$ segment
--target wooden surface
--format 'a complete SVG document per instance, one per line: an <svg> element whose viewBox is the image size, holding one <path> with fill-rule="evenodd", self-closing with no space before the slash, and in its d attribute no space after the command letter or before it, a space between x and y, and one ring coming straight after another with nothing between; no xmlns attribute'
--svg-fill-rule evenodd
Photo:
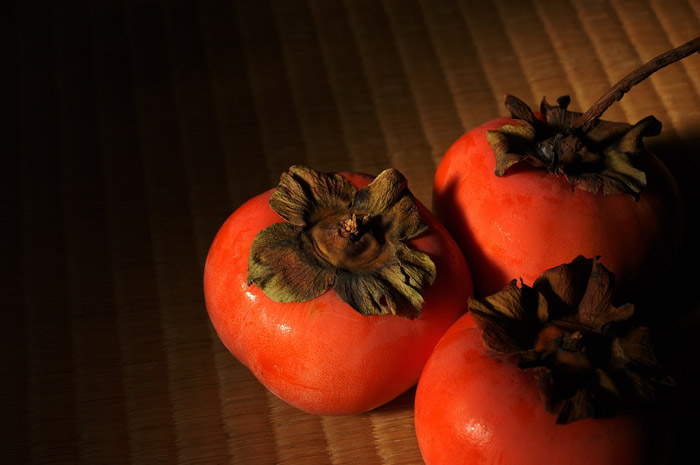
<svg viewBox="0 0 700 465"><path fill-rule="evenodd" d="M430 206L432 175L444 151L464 130L503 114L502 94L511 92L532 105L569 93L573 109L583 110L628 70L700 34L700 1L500 0L489 1L447 0L64 0L3 2L1 9L3 44L2 197L2 392L0 464L73 464L422 464L412 425L412 391L374 412L351 417L319 417L302 413L269 394L221 345L209 323L202 296L202 269L210 241L225 218L245 200L275 185L282 171L296 162L324 171L347 169L375 174L392 165L405 174L414 193ZM693 219L696 215L697 186L690 176L700 161L700 55L661 71L608 110L605 118L633 122L652 113L665 124L663 134L649 142L677 175ZM699 255L691 240L683 259L693 264ZM681 439L698 435L697 423L679 432Z"/></svg>

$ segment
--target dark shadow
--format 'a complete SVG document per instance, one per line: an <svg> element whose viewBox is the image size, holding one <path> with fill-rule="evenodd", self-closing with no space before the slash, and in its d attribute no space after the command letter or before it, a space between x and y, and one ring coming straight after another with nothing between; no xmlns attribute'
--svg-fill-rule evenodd
<svg viewBox="0 0 700 465"><path fill-rule="evenodd" d="M683 234L679 248L679 253L671 270L664 278L662 282L656 283L657 292L651 302L639 302L640 306L651 306L656 310L652 313L674 316L681 314L696 306L700 301L700 293L694 292L697 285L697 270L700 257L700 221L700 179L700 132L690 134L683 134L676 137L667 137L649 141L645 144L662 160L677 181L680 190L683 206Z"/></svg>
<svg viewBox="0 0 700 465"><path fill-rule="evenodd" d="M677 384L673 392L665 402L665 410L673 413L674 419L667 427L672 430L673 441L672 452L668 463L673 464L687 463L687 457L695 455L697 438L700 434L700 400L696 397L700 389L700 370L699 366L700 348L697 343L700 332L700 295L697 269L700 258L700 207L700 183L697 177L700 172L700 130L648 141L646 145L666 164L678 183L683 201L684 212L683 227L684 234L680 247L680 253L672 270L658 286L657 299L647 303L658 314L669 315L656 328L659 353Z"/></svg>

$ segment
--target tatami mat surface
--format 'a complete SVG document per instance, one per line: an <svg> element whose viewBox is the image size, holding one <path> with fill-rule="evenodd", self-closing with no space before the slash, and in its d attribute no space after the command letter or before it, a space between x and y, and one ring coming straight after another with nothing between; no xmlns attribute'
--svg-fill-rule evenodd
<svg viewBox="0 0 700 465"><path fill-rule="evenodd" d="M0 463L69 464L421 464L413 426L412 391L376 411L352 417L320 417L302 413L271 395L225 350L210 325L203 301L202 272L209 244L224 219L247 199L277 184L280 173L293 164L305 164L322 171L351 170L376 174L391 165L405 174L415 195L430 206L434 170L446 150L465 130L504 114L503 93L514 94L534 106L570 93L573 109L584 110L612 84L644 61L700 35L700 0L492 0L65 0L58 2L16 1L3 5L4 73L2 201L2 367ZM694 56L661 71L637 87L606 113L606 119L634 122L652 113L665 124L663 134L649 142L679 178L692 220L697 217L697 174L700 156L700 56ZM684 262L697 264L696 229L690 229ZM681 427L678 447L698 432L697 422ZM697 415L698 407L690 405L687 418Z"/></svg>

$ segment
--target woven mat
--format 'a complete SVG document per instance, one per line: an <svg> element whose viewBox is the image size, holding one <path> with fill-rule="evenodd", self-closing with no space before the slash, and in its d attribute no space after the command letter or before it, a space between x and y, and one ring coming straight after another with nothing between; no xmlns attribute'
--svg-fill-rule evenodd
<svg viewBox="0 0 700 465"><path fill-rule="evenodd" d="M352 417L319 417L300 412L269 394L221 345L209 323L202 296L202 269L210 241L225 218L245 200L275 185L282 170L299 162L323 171L346 169L375 174L392 165L405 174L414 193L430 206L432 175L443 153L466 129L503 114L502 94L513 93L532 105L570 93L573 109L583 110L633 67L700 34L700 1L498 0L207 0L63 0L59 2L9 2L2 7L5 81L2 186L2 397L0 462L10 464L182 463L187 464L422 464L413 428L412 391L376 411ZM652 113L665 124L663 134L650 143L678 177L689 205L697 206L697 185L690 177L700 161L700 57L695 56L661 71L608 110L605 118L634 122ZM690 246L687 261L697 260L696 248ZM687 430L697 437L696 423Z"/></svg>

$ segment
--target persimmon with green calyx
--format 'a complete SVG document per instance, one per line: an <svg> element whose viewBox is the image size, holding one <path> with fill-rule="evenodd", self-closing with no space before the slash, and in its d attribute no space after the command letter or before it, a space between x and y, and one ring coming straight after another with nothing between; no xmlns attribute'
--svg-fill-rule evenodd
<svg viewBox="0 0 700 465"><path fill-rule="evenodd" d="M242 205L225 221L214 239L205 263L204 286L206 304L212 323L224 345L274 394L303 411L327 415L355 414L368 411L397 397L415 384L428 357L440 336L465 312L472 287L467 263L450 234L409 191L405 177L391 168L374 177L358 173L325 174L302 166L292 166L282 177L278 187L257 196Z"/></svg>
<svg viewBox="0 0 700 465"><path fill-rule="evenodd" d="M632 465L659 463L667 453L669 422L664 402L675 384L658 359L651 329L634 325L634 304L613 305L614 276L596 259L577 257L573 262L546 271L530 286L513 281L494 295L470 299L470 312L451 327L440 340L425 367L416 389L415 408L416 433L421 452L427 465L450 464L473 465L539 465L544 463L574 465Z"/></svg>
<svg viewBox="0 0 700 465"><path fill-rule="evenodd" d="M578 255L599 256L618 277L618 294L634 299L642 297L641 291L653 290L651 283L667 272L673 261L682 237L682 210L680 193L676 181L661 160L644 146L642 138L659 134L662 124L651 115L634 125L600 120L602 113L632 87L658 69L697 51L700 47L699 38L658 57L638 68L614 86L583 114L568 110L569 97L561 97L554 106L543 100L539 112L535 113L521 100L507 94L505 104L512 116L490 121L467 132L453 144L441 161L434 179L434 212L460 245L470 266L477 295L489 295L499 290L515 275L530 284L542 271L570 261Z"/></svg>

